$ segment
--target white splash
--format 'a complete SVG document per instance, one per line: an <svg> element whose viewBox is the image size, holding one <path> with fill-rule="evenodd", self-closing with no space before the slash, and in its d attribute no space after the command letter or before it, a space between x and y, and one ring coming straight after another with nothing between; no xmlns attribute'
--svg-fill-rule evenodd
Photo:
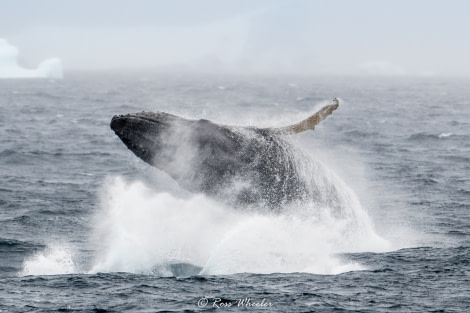
<svg viewBox="0 0 470 313"><path fill-rule="evenodd" d="M442 133L438 135L438 138L445 138L449 137L453 135L452 133Z"/></svg>
<svg viewBox="0 0 470 313"><path fill-rule="evenodd" d="M75 264L73 260L73 255L70 248L65 245L51 245L41 252L37 253L25 261L23 265L23 269L19 276L36 275L49 275L70 274L75 273Z"/></svg>
<svg viewBox="0 0 470 313"><path fill-rule="evenodd" d="M229 208L202 195L196 195L186 198L155 191L140 182L127 183L120 177L108 181L103 192L101 213L97 214L94 240L98 252L90 273L119 271L139 273L149 273L165 264L180 263L188 263L201 268L201 274L228 274L244 272L261 273L286 272L305 272L321 274L336 274L348 271L365 269L359 264L346 260L338 254L346 252L371 251L383 251L388 243L374 233L366 212L358 212L354 215L339 219L328 213L328 208L315 208L317 213L312 215L312 208L294 208L281 215L246 212ZM354 206L351 210L363 210ZM369 227L359 229L364 225Z"/></svg>
<svg viewBox="0 0 470 313"><path fill-rule="evenodd" d="M26 69L21 67L17 64L18 50L15 46L10 45L6 40L0 38L0 78L49 78L58 79L63 78L62 64L59 58L54 58L48 59L40 63L37 69Z"/></svg>
<svg viewBox="0 0 470 313"><path fill-rule="evenodd" d="M236 221L236 213L201 195L196 195L188 199L179 198L167 193L159 193L152 190L140 182L136 182L128 184L120 178L115 178L108 183L102 198L102 210L96 217L96 231L94 241L100 251L90 272L124 271L129 272L150 272L156 266L167 263L176 262L184 262L197 265L203 264L210 254L217 241Z"/></svg>

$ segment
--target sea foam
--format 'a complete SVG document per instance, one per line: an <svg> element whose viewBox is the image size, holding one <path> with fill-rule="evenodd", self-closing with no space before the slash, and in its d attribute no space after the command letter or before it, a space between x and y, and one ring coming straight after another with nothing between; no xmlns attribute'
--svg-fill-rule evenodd
<svg viewBox="0 0 470 313"><path fill-rule="evenodd" d="M320 274L336 274L348 271L365 269L362 265L351 261L340 254L347 252L370 251L382 251L388 247L387 242L375 233L366 212L352 199L350 205L353 213L340 217L330 214L329 208L297 207L287 208L285 213L278 214L234 209L201 194L188 197L180 197L176 194L156 191L139 181L127 182L122 178L117 177L107 180L102 199L101 211L96 216L94 240L98 251L90 272L116 272L151 273L165 265L182 263L200 267L200 274L215 275L245 272L258 273L291 272L306 272ZM350 193L348 188L343 192Z"/></svg>
<svg viewBox="0 0 470 313"><path fill-rule="evenodd" d="M76 272L76 265L73 259L72 249L66 244L52 244L43 251L37 253L23 262L23 269L19 276L36 275L48 275L71 274Z"/></svg>

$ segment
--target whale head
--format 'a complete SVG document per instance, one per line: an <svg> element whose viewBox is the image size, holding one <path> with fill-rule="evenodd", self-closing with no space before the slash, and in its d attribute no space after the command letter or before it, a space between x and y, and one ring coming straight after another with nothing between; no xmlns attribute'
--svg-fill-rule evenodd
<svg viewBox="0 0 470 313"><path fill-rule="evenodd" d="M169 133L171 128L176 127L178 123L182 123L186 120L170 114L158 112L142 112L123 115L116 115L112 118L110 126L115 133L133 153L146 162L157 167L155 163L157 155L168 145L168 141L164 135Z"/></svg>
<svg viewBox="0 0 470 313"><path fill-rule="evenodd" d="M143 112L130 114L113 116L110 127L122 141L133 153L144 161L168 174L186 189L193 191L215 193L223 184L227 177L232 175L239 171L242 164L251 161L238 158L238 154L245 142L244 137L239 135L235 129L218 125L207 120L190 120L166 113L160 112Z"/></svg>

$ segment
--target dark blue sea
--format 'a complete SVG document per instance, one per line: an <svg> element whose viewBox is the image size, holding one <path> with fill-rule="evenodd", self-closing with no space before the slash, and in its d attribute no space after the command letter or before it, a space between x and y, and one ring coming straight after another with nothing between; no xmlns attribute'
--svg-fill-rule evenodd
<svg viewBox="0 0 470 313"><path fill-rule="evenodd" d="M112 72L68 73L63 80L0 80L0 312L305 312L470 312L470 79L444 78L368 78L248 77L116 71ZM113 115L144 111L162 111L193 119L205 118L221 124L266 127L291 125L311 115L334 97L343 99L340 107L314 129L285 138L306 156L316 170L305 172L319 183L333 184L341 199L340 215L326 205L290 207L275 213L232 207L218 199L184 190L168 175L137 158L120 140L108 126Z"/></svg>

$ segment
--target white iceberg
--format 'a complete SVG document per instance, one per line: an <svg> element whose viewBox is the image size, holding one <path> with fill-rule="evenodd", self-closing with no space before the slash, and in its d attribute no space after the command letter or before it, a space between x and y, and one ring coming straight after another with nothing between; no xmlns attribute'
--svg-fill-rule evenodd
<svg viewBox="0 0 470 313"><path fill-rule="evenodd" d="M0 78L49 78L58 79L63 78L62 64L60 59L56 58L48 59L40 63L37 69L26 69L21 67L17 64L18 50L15 46L10 45L6 40L0 38Z"/></svg>

